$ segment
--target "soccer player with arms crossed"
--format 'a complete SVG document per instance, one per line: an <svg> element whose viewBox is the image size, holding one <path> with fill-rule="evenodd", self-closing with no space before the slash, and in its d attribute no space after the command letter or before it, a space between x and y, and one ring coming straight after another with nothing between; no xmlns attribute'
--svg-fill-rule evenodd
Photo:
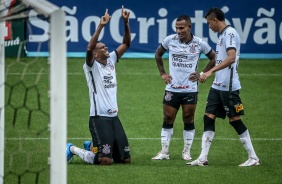
<svg viewBox="0 0 282 184"><path fill-rule="evenodd" d="M201 75L199 79L201 82L205 82L208 77L215 73L215 78L209 92L207 102L204 118L204 131L202 137L202 148L200 156L195 160L186 164L193 166L208 166L208 155L211 144L215 134L215 121L216 117L225 119L228 115L230 126L231 124L238 134L242 143L248 154L249 159L238 166L257 166L261 164L255 152L252 144L249 132L247 128L241 119L240 115L244 115L244 109L239 95L239 91L241 88L237 69L238 69L240 50L240 37L235 29L225 23L225 16L221 9L216 8L212 8L206 13L205 17L209 26L214 32L218 32L219 36L216 48L216 66Z"/></svg>
<svg viewBox="0 0 282 184"><path fill-rule="evenodd" d="M161 131L161 141L162 149L156 156L151 159L156 160L163 160L170 159L169 152L169 147L172 135L173 135L173 127L176 116L180 106L182 106L182 117L184 125L183 135L184 143L184 147L182 153L182 158L185 160L191 160L190 149L192 145L195 133L194 116L196 108L198 91L198 82L196 81L189 80L190 73L196 72L201 53L205 54L210 60L204 71L207 71L215 65L215 53L207 43L200 38L190 33L192 25L190 17L186 15L182 15L177 18L175 26L176 30L176 34L173 34L166 37L157 49L155 53L155 58L160 74L166 85L163 101L163 123ZM167 51L169 51L169 73L166 73L162 56ZM200 76L193 76L196 78Z"/></svg>
<svg viewBox="0 0 282 184"><path fill-rule="evenodd" d="M84 144L85 149L79 148L68 142L66 149L67 157L68 162L74 155L77 155L86 162L90 164L105 165L111 165L113 161L116 163L130 163L131 161L130 151L127 137L118 116L117 95L117 87L115 65L128 48L130 47L131 39L129 23L129 18L130 12L125 11L122 5L122 16L124 24L124 34L123 41L119 47L115 51L108 53L108 49L104 43L98 42L98 38L102 29L107 25L111 17L106 9L105 15L101 17L100 22L88 45L86 53L86 61L83 66L89 90L90 106L90 110L89 127L93 143L93 148L90 148L90 144Z"/></svg>

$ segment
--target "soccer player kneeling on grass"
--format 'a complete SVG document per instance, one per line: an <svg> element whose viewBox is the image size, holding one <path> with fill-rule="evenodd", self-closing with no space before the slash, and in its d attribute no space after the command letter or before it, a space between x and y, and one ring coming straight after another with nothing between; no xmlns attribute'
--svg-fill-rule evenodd
<svg viewBox="0 0 282 184"><path fill-rule="evenodd" d="M111 17L106 9L105 15L101 17L100 22L88 45L86 55L86 61L83 67L89 89L90 109L89 127L93 144L89 141L84 142L84 149L79 148L70 143L68 143L66 147L67 161L71 160L74 155L77 155L86 162L90 164L105 165L111 165L112 162L119 163L130 163L131 161L130 151L127 137L118 116L117 95L117 86L115 65L130 46L131 40L129 22L129 18L130 12L124 10L122 5L122 12L121 12L124 24L124 34L123 41L115 51L109 53L108 49L104 43L98 42L98 38L103 27L109 22Z"/></svg>

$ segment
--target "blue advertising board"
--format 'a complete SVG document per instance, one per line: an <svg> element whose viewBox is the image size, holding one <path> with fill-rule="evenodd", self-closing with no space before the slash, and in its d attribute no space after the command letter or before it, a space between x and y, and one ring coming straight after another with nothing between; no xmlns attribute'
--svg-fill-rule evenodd
<svg viewBox="0 0 282 184"><path fill-rule="evenodd" d="M114 50L122 41L123 31L123 25L121 17L121 7L123 4L125 8L130 11L130 22L132 43L130 48L123 57L136 58L153 58L155 50L162 41L167 35L175 33L175 21L178 16L184 14L189 15L192 20L192 33L202 38L206 41L214 48L218 35L210 30L204 17L205 13L209 8L214 7L220 8L225 12L226 22L235 28L238 32L241 38L241 58L282 58L282 12L281 14L282 1L274 0L239 0L235 1L225 0L216 0L212 1L204 0L163 0L159 1L155 0L118 0L120 1L106 0L99 1L93 0L87 0L83 1L73 0L64 1L58 0L48 0L58 6L66 12L66 36L68 57L84 57L87 45L106 9L112 17L109 23L101 32L99 39L107 45L110 51ZM33 31L31 36L32 40L27 45L28 55L31 56L37 52L38 43L34 43L39 40L43 41L41 54L47 53L48 27L44 21L31 21L30 25Z"/></svg>

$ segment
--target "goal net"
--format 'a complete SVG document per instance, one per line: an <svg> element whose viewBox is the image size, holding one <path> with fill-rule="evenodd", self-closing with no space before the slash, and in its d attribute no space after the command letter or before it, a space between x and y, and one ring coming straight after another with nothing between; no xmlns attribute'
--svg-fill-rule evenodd
<svg viewBox="0 0 282 184"><path fill-rule="evenodd" d="M67 164L65 152L67 120L66 69L65 13L57 6L45 0L0 0L0 184L7 183L43 183L62 184L67 183ZM48 37L47 41L38 41L36 44L32 37L34 30L33 23L37 24L44 23L42 26L48 27ZM28 58L29 46L31 44L37 47L36 55ZM5 52L5 46L12 46L16 48L15 54L11 56ZM24 35L22 39L14 36L15 29L23 29ZM14 28L7 32L9 26L17 25L21 24L20 28ZM42 57L42 52L46 53L47 49L47 54ZM4 39L9 36L9 40Z"/></svg>

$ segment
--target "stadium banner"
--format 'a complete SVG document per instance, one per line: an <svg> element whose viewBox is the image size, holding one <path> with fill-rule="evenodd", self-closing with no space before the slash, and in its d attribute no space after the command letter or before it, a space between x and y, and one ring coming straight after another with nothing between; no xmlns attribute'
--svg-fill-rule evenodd
<svg viewBox="0 0 282 184"><path fill-rule="evenodd" d="M175 33L175 23L176 19L179 15L186 14L192 18L192 33L202 38L210 44L215 50L215 45L217 41L218 34L213 32L209 28L204 17L206 11L212 7L219 7L225 12L226 18L226 22L235 28L238 32L241 38L241 58L282 58L282 13L280 9L282 6L282 1L274 0L247 0L249 1L241 0L234 1L226 0L216 0L212 1L202 0L172 0L153 1L151 0L123 0L115 1L111 0L95 1L84 1L70 0L66 1L56 0L49 0L66 12L66 39L67 43L68 57L85 57L85 53L88 42L93 34L100 20L100 17L104 15L106 8L111 16L109 24L105 26L100 35L99 40L105 43L111 52L122 42L123 32L123 24L121 16L121 7L123 4L125 8L130 11L130 22L132 43L130 49L122 56L129 58L154 58L154 53L157 47L167 35ZM31 20L30 25L33 29L27 46L28 56L38 55L36 42L41 41L42 45L41 55L47 54L48 44L48 23L40 20ZM35 12L31 11L29 16L33 17L36 16Z"/></svg>
<svg viewBox="0 0 282 184"><path fill-rule="evenodd" d="M24 48L24 46L20 44L25 40L25 25L23 20L14 20L12 21L5 21L5 31L4 36L5 34L5 40L4 44L5 48L5 55L6 57L10 57L25 56L26 54ZM18 3L20 3L16 0L12 0L10 3L10 8L11 8L17 4ZM7 11L2 13L6 14L5 15L9 13L10 9Z"/></svg>

